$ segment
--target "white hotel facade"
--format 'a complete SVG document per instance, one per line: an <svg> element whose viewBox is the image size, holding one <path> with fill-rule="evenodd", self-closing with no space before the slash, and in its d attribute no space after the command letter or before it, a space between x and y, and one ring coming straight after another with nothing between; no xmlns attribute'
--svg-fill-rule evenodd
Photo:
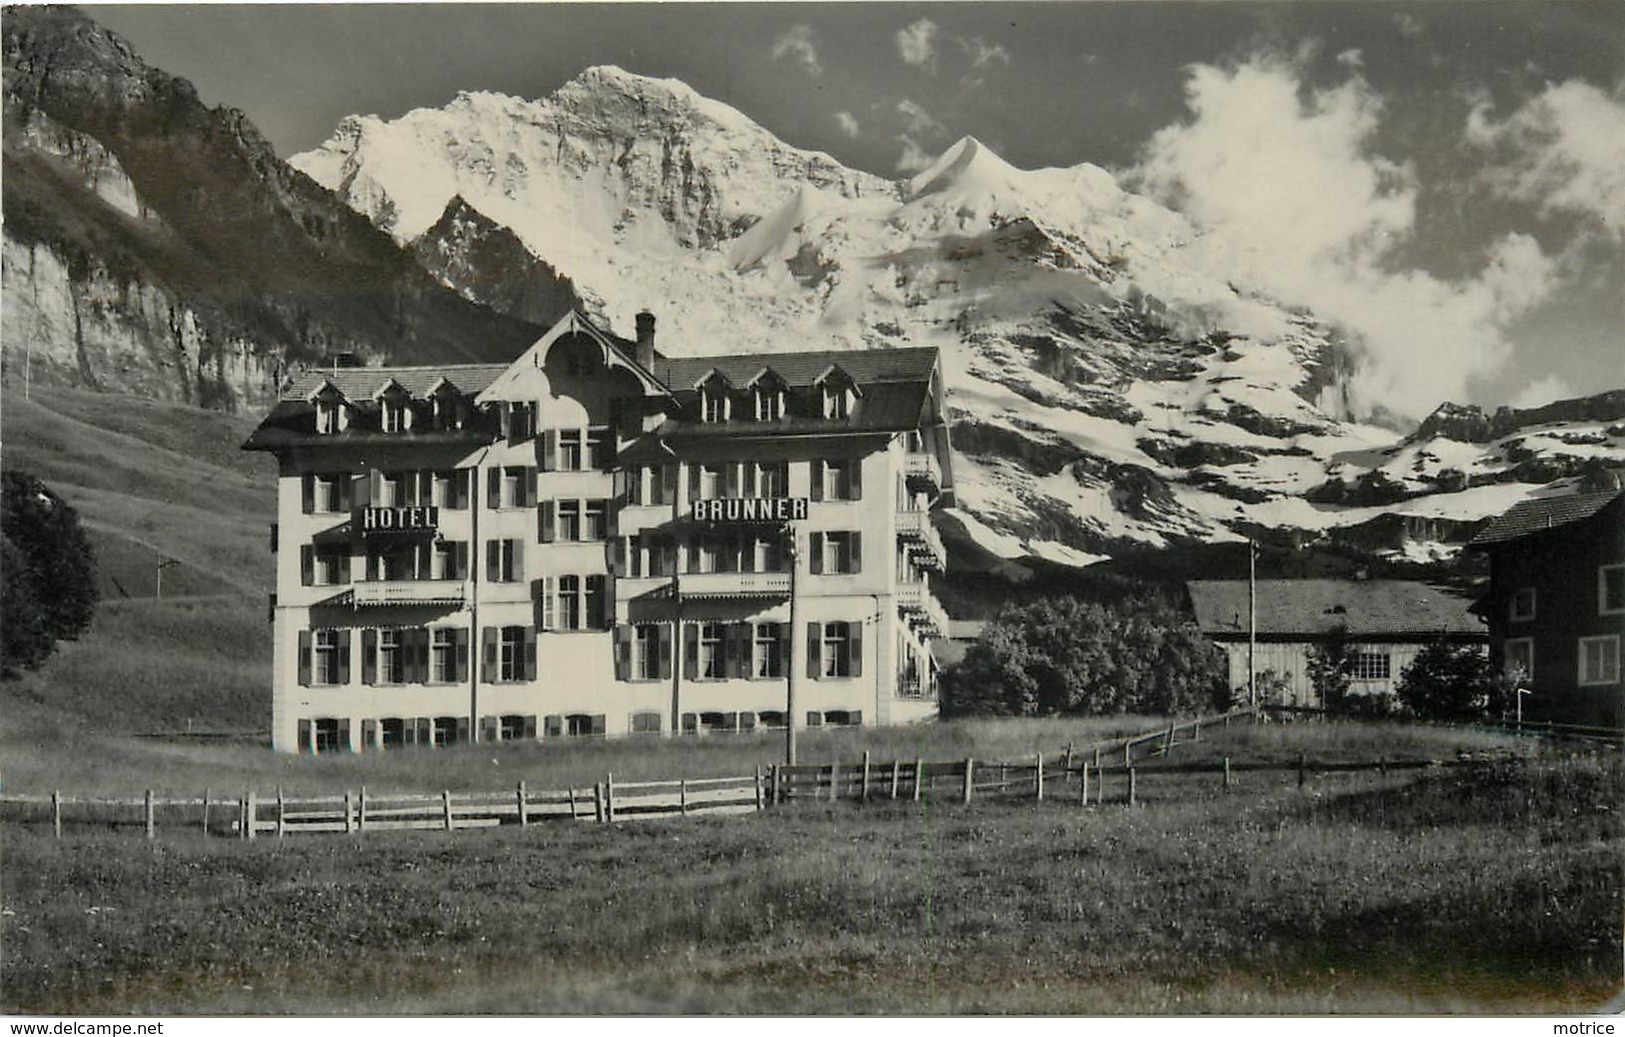
<svg viewBox="0 0 1625 1037"><path fill-rule="evenodd" d="M280 751L321 752L628 735L698 735L774 728L908 723L936 714L937 672L929 647L948 622L929 585L946 558L928 511L953 497L938 355L931 348L666 358L654 350L654 317L640 313L636 342L613 337L572 312L511 364L340 368L299 378L244 445L277 456L272 744Z"/></svg>

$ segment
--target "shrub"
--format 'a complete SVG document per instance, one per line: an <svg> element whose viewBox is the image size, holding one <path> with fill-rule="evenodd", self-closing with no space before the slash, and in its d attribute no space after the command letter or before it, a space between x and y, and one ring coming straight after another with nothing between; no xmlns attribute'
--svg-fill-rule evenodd
<svg viewBox="0 0 1625 1037"><path fill-rule="evenodd" d="M1482 714L1487 707L1494 680L1493 669L1486 655L1476 647L1437 642L1422 649L1401 676L1397 689L1399 700L1420 718L1437 720L1468 719Z"/></svg>
<svg viewBox="0 0 1625 1037"><path fill-rule="evenodd" d="M0 536L4 540L0 565L0 674L11 677L21 668L35 668L49 657L57 640L75 638L89 627L97 600L94 554L73 508L32 475L16 470L5 471L0 499Z"/></svg>
<svg viewBox="0 0 1625 1037"><path fill-rule="evenodd" d="M1346 627L1338 626L1324 634L1307 653L1307 674L1325 710L1331 714L1342 714L1350 710L1348 691L1352 681L1353 657Z"/></svg>

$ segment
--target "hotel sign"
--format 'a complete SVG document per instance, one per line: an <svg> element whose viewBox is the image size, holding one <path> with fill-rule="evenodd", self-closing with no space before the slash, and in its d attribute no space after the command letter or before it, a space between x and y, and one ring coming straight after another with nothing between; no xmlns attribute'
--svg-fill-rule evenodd
<svg viewBox="0 0 1625 1037"><path fill-rule="evenodd" d="M693 521L712 523L781 523L804 520L808 517L808 499L804 497L790 498L726 498L695 500L692 506Z"/></svg>
<svg viewBox="0 0 1625 1037"><path fill-rule="evenodd" d="M360 509L360 519L361 531L363 536L437 531L439 508L435 506L416 506L412 507L368 507Z"/></svg>

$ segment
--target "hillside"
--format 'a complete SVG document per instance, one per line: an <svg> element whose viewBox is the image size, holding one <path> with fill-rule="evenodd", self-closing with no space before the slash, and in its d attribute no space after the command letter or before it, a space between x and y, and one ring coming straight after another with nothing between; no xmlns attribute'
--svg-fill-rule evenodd
<svg viewBox="0 0 1625 1037"><path fill-rule="evenodd" d="M71 8L12 6L4 9L4 353L8 379L76 385L224 408L256 408L268 401L289 371L338 351L401 361L444 359L494 360L514 356L538 333L535 325L479 307L437 283L411 255L278 157L241 111L204 106L188 82L146 65L125 41Z"/></svg>

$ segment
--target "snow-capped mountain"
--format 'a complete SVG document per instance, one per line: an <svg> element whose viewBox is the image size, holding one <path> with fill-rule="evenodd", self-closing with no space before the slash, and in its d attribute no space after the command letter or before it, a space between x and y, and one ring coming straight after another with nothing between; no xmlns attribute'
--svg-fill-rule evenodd
<svg viewBox="0 0 1625 1037"><path fill-rule="evenodd" d="M456 244L436 237L450 205L500 225L573 286L587 308L621 329L645 306L660 316L662 349L671 353L937 344L946 358L961 521L978 543L1006 556L1028 553L1078 563L1120 544L1233 538L1256 528L1335 529L1408 513L1433 530L1486 517L1539 486L1519 449L1555 461L1539 474L1571 476L1589 455L1625 461L1624 400L1585 443L1527 435L1521 446L1411 438L1352 418L1342 394L1353 357L1315 317L1235 282L1225 243L1090 166L1022 171L967 137L914 178L895 182L843 167L828 155L790 147L738 111L679 84L599 66L537 102L486 93L460 95L443 109L414 111L394 121L350 116L321 148L289 160L408 246L456 253ZM447 282L476 298L474 260L438 266Z"/></svg>

